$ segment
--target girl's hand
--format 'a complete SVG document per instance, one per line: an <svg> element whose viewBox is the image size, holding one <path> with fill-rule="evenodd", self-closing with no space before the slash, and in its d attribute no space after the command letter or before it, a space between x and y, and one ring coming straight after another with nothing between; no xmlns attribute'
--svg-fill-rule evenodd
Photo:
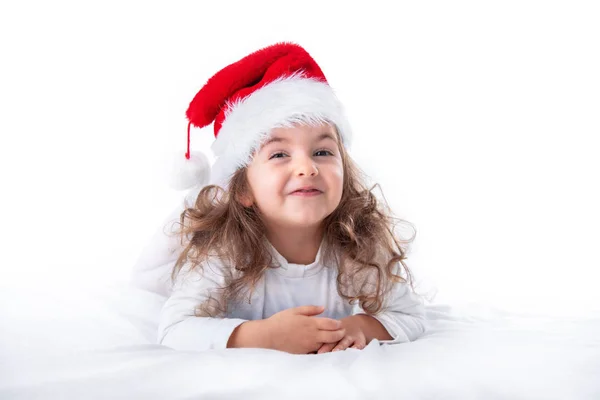
<svg viewBox="0 0 600 400"><path fill-rule="evenodd" d="M264 320L264 326L268 336L269 348L284 351L295 354L307 354L316 351L325 344L330 344L334 345L340 341L346 334L345 330L342 322L334 319L319 317L314 317L324 312L324 307L320 306L302 306L281 311Z"/></svg>
<svg viewBox="0 0 600 400"><path fill-rule="evenodd" d="M367 343L367 339L363 327L362 317L358 315L353 315L340 320L342 326L345 330L345 335L338 343L324 343L317 352L318 355L326 352L344 350L348 348L363 349Z"/></svg>

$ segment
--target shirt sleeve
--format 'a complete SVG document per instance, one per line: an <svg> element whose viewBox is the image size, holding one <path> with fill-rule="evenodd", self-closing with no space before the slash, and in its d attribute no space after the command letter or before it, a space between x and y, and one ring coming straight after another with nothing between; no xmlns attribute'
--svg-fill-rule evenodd
<svg viewBox="0 0 600 400"><path fill-rule="evenodd" d="M215 289L224 286L224 274L219 272L220 264L210 262L203 265L202 272L197 269L191 270L187 264L180 270L174 283L172 294L161 309L158 330L158 343L177 350L194 351L203 351L213 349L225 349L230 336L235 328L247 320L242 319L202 317L195 316L195 308L206 301Z"/></svg>
<svg viewBox="0 0 600 400"><path fill-rule="evenodd" d="M384 304L382 311L376 314L368 314L361 308L359 304L355 305L353 314L367 314L378 320L384 327L392 337L392 340L380 340L380 344L395 344L413 341L420 337L427 329L427 321L425 315L425 307L423 299L420 296L413 292L411 287L405 283L395 283Z"/></svg>

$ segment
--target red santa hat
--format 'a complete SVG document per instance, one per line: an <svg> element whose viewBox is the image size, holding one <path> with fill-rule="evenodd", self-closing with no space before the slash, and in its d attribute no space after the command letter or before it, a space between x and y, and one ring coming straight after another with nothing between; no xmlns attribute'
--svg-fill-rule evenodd
<svg viewBox="0 0 600 400"><path fill-rule="evenodd" d="M299 123L313 124L327 122L335 126L345 147L349 149L351 141L351 130L342 106L317 63L300 45L285 42L275 44L257 51L222 69L209 79L192 100L186 113L188 121L188 144L185 156L181 155L179 165L174 173L172 186L178 190L209 184L216 184L225 188L231 176L237 169L248 165L253 153L270 134L272 129ZM200 152L190 153L190 130L192 126L202 128L214 122L215 140L211 147L215 156L215 162L211 168L207 156Z"/></svg>

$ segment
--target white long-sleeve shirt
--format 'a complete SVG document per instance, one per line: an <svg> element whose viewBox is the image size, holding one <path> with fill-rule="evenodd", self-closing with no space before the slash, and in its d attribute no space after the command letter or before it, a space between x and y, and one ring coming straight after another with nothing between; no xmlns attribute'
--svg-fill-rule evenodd
<svg viewBox="0 0 600 400"><path fill-rule="evenodd" d="M289 263L269 244L272 254L281 267L267 269L254 291L250 303L244 301L229 307L227 315L222 318L196 317L194 311L196 307L205 301L213 290L224 285L223 263L213 257L204 263L202 271L195 269L191 270L185 264L177 277L171 294L161 310L158 332L158 342L174 349L198 351L213 349L224 349L234 329L245 321L264 319L286 309L307 305L324 306L325 310L318 316L338 319L364 312L358 304L352 305L339 296L336 285L337 270L323 264L321 258L322 244L314 263L307 265ZM373 316L384 326L393 339L379 341L388 344L412 341L418 338L426 329L423 300L412 292L408 284L396 283L393 290L385 301L383 311Z"/></svg>

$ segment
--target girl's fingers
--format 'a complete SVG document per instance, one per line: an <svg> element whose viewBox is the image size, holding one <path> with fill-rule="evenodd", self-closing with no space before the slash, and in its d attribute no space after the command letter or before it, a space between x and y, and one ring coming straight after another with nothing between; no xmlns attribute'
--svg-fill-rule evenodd
<svg viewBox="0 0 600 400"><path fill-rule="evenodd" d="M355 342L354 345L351 346L351 348L362 350L363 349L366 347L366 344L361 342Z"/></svg>
<svg viewBox="0 0 600 400"><path fill-rule="evenodd" d="M320 314L324 311L324 306L319 306L309 305L307 306L301 306L290 309L292 313L297 314L308 316L312 316Z"/></svg>
<svg viewBox="0 0 600 400"><path fill-rule="evenodd" d="M317 352L317 354L323 354L321 353L331 352L334 347L335 347L337 343L324 343L319 349Z"/></svg>
<svg viewBox="0 0 600 400"><path fill-rule="evenodd" d="M347 349L349 347L354 344L354 338L350 337L351 336L346 336L334 347L332 351L339 351Z"/></svg>
<svg viewBox="0 0 600 400"><path fill-rule="evenodd" d="M338 329L340 330L330 331L322 330L318 332L317 336L316 341L322 343L336 343L340 341L345 335L345 329Z"/></svg>
<svg viewBox="0 0 600 400"><path fill-rule="evenodd" d="M332 331L337 330L341 328L341 322L338 320L328 318L320 317L315 317L317 324L318 329L323 330L327 330Z"/></svg>

